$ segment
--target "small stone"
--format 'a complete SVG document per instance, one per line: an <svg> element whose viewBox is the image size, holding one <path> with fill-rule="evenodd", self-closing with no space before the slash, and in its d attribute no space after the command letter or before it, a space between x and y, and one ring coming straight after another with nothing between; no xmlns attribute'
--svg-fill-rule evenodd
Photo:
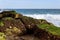
<svg viewBox="0 0 60 40"><path fill-rule="evenodd" d="M8 27L11 29L12 27L13 26Z"/></svg>

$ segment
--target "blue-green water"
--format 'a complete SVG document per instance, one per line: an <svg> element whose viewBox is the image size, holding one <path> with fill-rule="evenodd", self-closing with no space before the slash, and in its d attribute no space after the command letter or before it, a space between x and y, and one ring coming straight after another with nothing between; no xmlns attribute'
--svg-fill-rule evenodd
<svg viewBox="0 0 60 40"><path fill-rule="evenodd" d="M60 9L14 9L18 12L24 14L60 14Z"/></svg>

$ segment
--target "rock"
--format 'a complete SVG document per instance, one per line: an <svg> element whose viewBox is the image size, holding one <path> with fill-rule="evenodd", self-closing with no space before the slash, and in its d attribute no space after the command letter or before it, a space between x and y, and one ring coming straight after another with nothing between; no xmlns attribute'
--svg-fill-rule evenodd
<svg viewBox="0 0 60 40"><path fill-rule="evenodd" d="M0 14L0 20L3 16L3 14Z"/></svg>
<svg viewBox="0 0 60 40"><path fill-rule="evenodd" d="M21 17L23 15L19 14L15 14L15 17L13 18L17 19Z"/></svg>
<svg viewBox="0 0 60 40"><path fill-rule="evenodd" d="M46 29L39 28L41 27L41 23L42 24L47 24L48 25L47 29L51 26L48 26L51 25L51 23L50 23L43 19L36 19L29 17L24 16L21 14L19 14L14 11L4 11L0 13L0 21L3 20L1 21L5 24L2 26L0 26L0 32L3 32L6 36L6 40L60 40L60 36L51 34L50 32L46 31ZM42 28L44 26L45 27L47 25L43 25ZM37 26L39 23L39 27ZM0 25L1 25L1 24L0 23ZM53 25L54 24L52 24L52 25ZM54 27L55 27L55 26L54 25Z"/></svg>

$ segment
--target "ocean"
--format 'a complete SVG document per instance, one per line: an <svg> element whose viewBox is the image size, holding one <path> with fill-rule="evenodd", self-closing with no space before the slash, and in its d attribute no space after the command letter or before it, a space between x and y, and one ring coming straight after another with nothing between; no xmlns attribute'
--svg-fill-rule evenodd
<svg viewBox="0 0 60 40"><path fill-rule="evenodd" d="M23 14L25 16L31 17L37 19L44 19L58 27L60 27L60 9L2 9L2 11L5 10L14 10L19 13ZM1 13L1 9L0 11Z"/></svg>

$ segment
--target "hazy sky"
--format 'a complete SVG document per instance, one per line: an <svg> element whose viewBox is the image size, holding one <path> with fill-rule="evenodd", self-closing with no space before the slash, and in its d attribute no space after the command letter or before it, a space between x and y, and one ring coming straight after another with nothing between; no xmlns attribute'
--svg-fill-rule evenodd
<svg viewBox="0 0 60 40"><path fill-rule="evenodd" d="M42 8L47 9L48 7L48 9L52 8L50 9L55 9L53 8L58 9L56 8L60 9L60 0L0 0L0 9L2 9L6 8L4 9L8 8L12 8L15 9L13 8L20 9L24 8L23 9L25 8L26 9L31 9L29 8L33 9L31 8L35 9L33 8L40 9L44 9Z"/></svg>

